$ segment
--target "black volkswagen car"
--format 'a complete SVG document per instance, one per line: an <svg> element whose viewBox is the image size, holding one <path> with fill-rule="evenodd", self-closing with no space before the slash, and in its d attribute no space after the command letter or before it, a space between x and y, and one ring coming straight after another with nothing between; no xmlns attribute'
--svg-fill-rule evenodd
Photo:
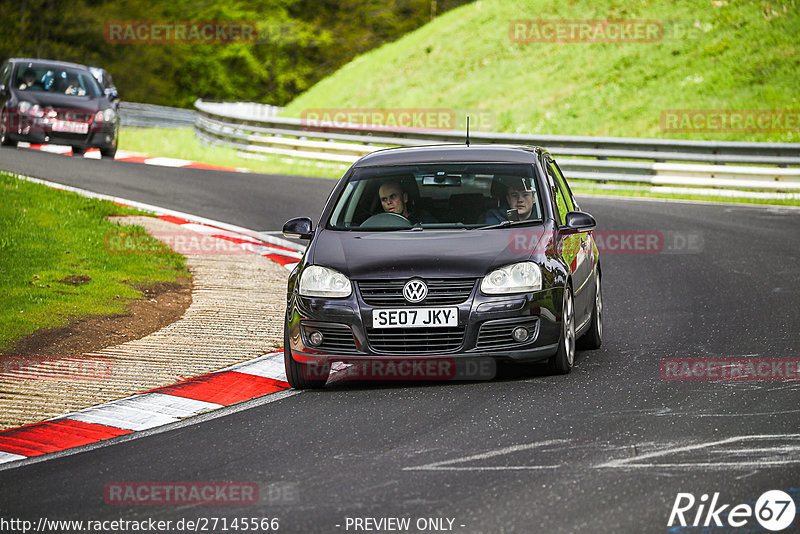
<svg viewBox="0 0 800 534"><path fill-rule="evenodd" d="M73 154L81 155L89 148L100 148L101 156L113 158L116 153L120 121L114 105L87 67L78 64L46 60L13 58L6 61L0 69L0 145L15 145L20 141L41 144L55 144L72 146Z"/></svg>
<svg viewBox="0 0 800 534"><path fill-rule="evenodd" d="M447 145L379 150L360 159L345 174L332 191L315 229L310 218L294 218L284 225L285 236L311 240L307 250L289 278L284 353L287 379L294 388L322 387L328 378L331 363L404 362L418 365L441 359L452 361L489 358L517 362L545 360L554 373L568 373L573 365L576 345L589 349L599 348L602 338L601 268L592 233L596 220L579 208L558 165L545 149L535 147Z"/></svg>

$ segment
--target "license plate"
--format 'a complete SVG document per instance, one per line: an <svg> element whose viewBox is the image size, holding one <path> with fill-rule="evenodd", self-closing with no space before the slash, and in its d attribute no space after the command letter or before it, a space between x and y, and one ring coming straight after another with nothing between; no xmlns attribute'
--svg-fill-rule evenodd
<svg viewBox="0 0 800 534"><path fill-rule="evenodd" d="M89 123L70 121L54 120L51 125L52 131L58 132L71 133L84 134L88 133Z"/></svg>
<svg viewBox="0 0 800 534"><path fill-rule="evenodd" d="M373 311L373 328L405 328L438 327L453 327L458 326L458 308L454 307L446 308L413 308L379 309Z"/></svg>

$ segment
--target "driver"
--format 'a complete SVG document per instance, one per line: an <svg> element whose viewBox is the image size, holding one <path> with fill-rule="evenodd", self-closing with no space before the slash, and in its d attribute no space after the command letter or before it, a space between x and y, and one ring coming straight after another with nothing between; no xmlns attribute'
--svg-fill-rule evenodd
<svg viewBox="0 0 800 534"><path fill-rule="evenodd" d="M71 72L67 72L67 80L68 86L64 91L66 95L79 96L85 96L86 92L81 86L79 81L76 75Z"/></svg>
<svg viewBox="0 0 800 534"><path fill-rule="evenodd" d="M432 223L436 222L432 215L423 209L414 209L410 206L408 194L398 182L394 181L389 181L382 184L379 190L379 196L384 212L401 215L407 219L413 224L422 223Z"/></svg>

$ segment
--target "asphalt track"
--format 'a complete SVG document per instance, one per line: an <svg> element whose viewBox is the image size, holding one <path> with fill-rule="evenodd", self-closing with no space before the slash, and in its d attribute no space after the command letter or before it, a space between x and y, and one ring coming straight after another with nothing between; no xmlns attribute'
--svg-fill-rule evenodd
<svg viewBox="0 0 800 534"><path fill-rule="evenodd" d="M661 378L662 358L800 357L800 210L586 198L581 204L599 220L599 230L656 232L665 238L661 253L604 254L605 341L601 350L579 353L574 371L568 376L546 376L535 366L502 372L491 382L339 384L300 394L164 432L0 472L0 518L102 520L260 517L279 518L281 532L357 532L347 518L411 517L411 532L432 531L415 529L418 518L450 518L453 532L664 532L677 493L719 494L719 504L753 503L765 491L779 489L791 494L800 504L800 381L674 381ZM0 167L65 184L205 216L258 230L279 230L285 219L300 215L317 217L334 181L171 168L73 158L24 150L2 149ZM119 481L250 481L266 488L258 505L113 506L104 502L104 486ZM752 518L745 528L715 528L711 532L764 531ZM272 495L277 483L289 491ZM698 506L685 513L692 522Z"/></svg>

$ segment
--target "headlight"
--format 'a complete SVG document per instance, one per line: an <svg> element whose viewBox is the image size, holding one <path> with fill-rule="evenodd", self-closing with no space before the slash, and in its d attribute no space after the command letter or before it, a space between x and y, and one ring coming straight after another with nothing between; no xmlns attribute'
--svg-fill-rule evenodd
<svg viewBox="0 0 800 534"><path fill-rule="evenodd" d="M19 102L18 106L18 110L20 114L25 114L34 117L43 117L45 114L44 110L37 104L32 104L29 102L24 100Z"/></svg>
<svg viewBox="0 0 800 534"><path fill-rule="evenodd" d="M350 295L352 290L351 283L347 277L337 271L321 266L308 266L301 275L299 292L301 296L334 297L346 297Z"/></svg>
<svg viewBox="0 0 800 534"><path fill-rule="evenodd" d="M522 262L505 266L491 272L483 278L480 289L485 294L501 294L520 293L541 290L542 286L542 281L541 270L538 264L531 262Z"/></svg>
<svg viewBox="0 0 800 534"><path fill-rule="evenodd" d="M95 122L98 123L109 122L113 121L116 115L113 109L109 108L104 110L98 111L95 116Z"/></svg>

